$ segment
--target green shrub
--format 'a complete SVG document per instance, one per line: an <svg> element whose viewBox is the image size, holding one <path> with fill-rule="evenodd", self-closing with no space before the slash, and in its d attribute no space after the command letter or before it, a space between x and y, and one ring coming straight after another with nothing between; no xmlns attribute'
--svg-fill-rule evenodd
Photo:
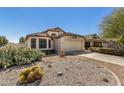
<svg viewBox="0 0 124 93"><path fill-rule="evenodd" d="M115 50L112 48L100 48L101 53L109 54L113 54L114 55L115 54Z"/></svg>
<svg viewBox="0 0 124 93"><path fill-rule="evenodd" d="M19 73L18 82L20 84L25 84L33 82L37 80L41 80L43 76L43 70L38 66L31 66L33 67L29 67L25 69Z"/></svg>
<svg viewBox="0 0 124 93"><path fill-rule="evenodd" d="M44 53L40 51L29 49L31 48L16 48L8 46L7 47L0 49L0 67L4 67L5 68L15 65L19 65L28 64L36 61L40 61L41 59L44 55Z"/></svg>
<svg viewBox="0 0 124 93"><path fill-rule="evenodd" d="M93 47L88 48L93 52L95 52L107 54L120 56L124 56L124 49L117 49L111 48L107 48Z"/></svg>
<svg viewBox="0 0 124 93"><path fill-rule="evenodd" d="M93 51L91 52L96 52L100 53L101 51L100 52L100 47L89 47L89 50Z"/></svg>

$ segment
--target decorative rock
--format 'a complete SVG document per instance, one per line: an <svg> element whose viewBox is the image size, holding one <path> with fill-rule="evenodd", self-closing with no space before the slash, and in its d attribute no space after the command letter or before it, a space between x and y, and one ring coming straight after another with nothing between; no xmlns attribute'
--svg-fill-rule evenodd
<svg viewBox="0 0 124 93"><path fill-rule="evenodd" d="M64 49L60 50L59 57L65 57L64 50L62 50Z"/></svg>
<svg viewBox="0 0 124 93"><path fill-rule="evenodd" d="M58 72L57 74L58 76L62 76L64 74L62 72Z"/></svg>
<svg viewBox="0 0 124 93"><path fill-rule="evenodd" d="M65 69L68 70L70 69L66 67Z"/></svg>
<svg viewBox="0 0 124 93"><path fill-rule="evenodd" d="M104 78L103 77L103 81L108 83L109 82L108 79Z"/></svg>
<svg viewBox="0 0 124 93"><path fill-rule="evenodd" d="M52 68L52 65L49 64L48 67L51 68Z"/></svg>
<svg viewBox="0 0 124 93"><path fill-rule="evenodd" d="M39 86L41 82L41 80L37 80L37 81L27 84L26 86Z"/></svg>

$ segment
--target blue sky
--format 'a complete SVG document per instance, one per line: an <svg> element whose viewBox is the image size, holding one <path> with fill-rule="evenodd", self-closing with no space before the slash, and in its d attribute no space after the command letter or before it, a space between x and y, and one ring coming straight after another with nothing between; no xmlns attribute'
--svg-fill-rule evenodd
<svg viewBox="0 0 124 93"><path fill-rule="evenodd" d="M49 28L59 27L68 32L71 32L83 35L97 33L97 35L100 31L99 30L99 25L102 20L104 16L111 14L112 12L115 8L85 8L81 7L83 8L0 8L0 35L2 35L6 36L9 40L11 42L18 42L18 39L22 36L24 36L30 33L43 31Z"/></svg>

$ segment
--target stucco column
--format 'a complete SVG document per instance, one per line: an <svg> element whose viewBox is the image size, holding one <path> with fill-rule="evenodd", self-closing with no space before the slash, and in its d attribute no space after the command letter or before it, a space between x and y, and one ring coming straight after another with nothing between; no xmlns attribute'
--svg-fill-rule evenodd
<svg viewBox="0 0 124 93"><path fill-rule="evenodd" d="M93 47L93 42L90 42L90 47Z"/></svg>
<svg viewBox="0 0 124 93"><path fill-rule="evenodd" d="M36 38L36 49L39 49L39 38Z"/></svg>
<svg viewBox="0 0 124 93"><path fill-rule="evenodd" d="M28 48L31 48L31 38L29 38L28 42L27 40Z"/></svg>

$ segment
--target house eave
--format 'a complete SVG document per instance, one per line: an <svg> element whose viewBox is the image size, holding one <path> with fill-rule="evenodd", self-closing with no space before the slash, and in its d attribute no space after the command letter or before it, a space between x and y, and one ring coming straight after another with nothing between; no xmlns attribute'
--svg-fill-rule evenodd
<svg viewBox="0 0 124 93"><path fill-rule="evenodd" d="M49 36L45 36L35 35L27 35L25 41L27 41L29 37L44 37L53 38Z"/></svg>

